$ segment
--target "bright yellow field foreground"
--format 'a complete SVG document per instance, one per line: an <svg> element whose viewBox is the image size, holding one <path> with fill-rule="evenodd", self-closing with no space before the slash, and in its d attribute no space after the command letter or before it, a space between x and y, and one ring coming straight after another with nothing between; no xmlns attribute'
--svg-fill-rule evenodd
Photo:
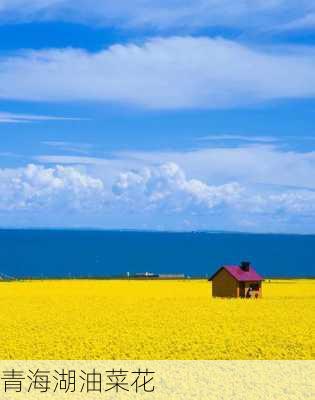
<svg viewBox="0 0 315 400"><path fill-rule="evenodd" d="M314 359L315 293L315 280L278 281L264 282L262 300L231 299L211 299L211 285L206 281L120 281L74 280L70 281L33 281L0 283L0 359Z"/></svg>

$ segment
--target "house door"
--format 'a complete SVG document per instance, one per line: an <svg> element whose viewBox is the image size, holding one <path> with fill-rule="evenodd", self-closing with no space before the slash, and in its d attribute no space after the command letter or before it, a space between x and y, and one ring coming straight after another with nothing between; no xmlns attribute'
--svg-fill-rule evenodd
<svg viewBox="0 0 315 400"><path fill-rule="evenodd" d="M240 290L239 294L240 292L240 297L244 298L245 296L245 282L240 282L239 287L239 292Z"/></svg>

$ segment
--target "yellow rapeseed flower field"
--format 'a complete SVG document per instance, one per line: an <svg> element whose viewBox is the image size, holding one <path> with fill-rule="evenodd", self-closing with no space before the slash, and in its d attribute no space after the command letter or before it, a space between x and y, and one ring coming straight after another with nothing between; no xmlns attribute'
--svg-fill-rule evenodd
<svg viewBox="0 0 315 400"><path fill-rule="evenodd" d="M200 359L314 359L315 293L315 280L265 281L263 287L263 299L257 300L235 299L212 299L211 286L206 280L158 281L87 280L36 281L0 282L0 359Z"/></svg>

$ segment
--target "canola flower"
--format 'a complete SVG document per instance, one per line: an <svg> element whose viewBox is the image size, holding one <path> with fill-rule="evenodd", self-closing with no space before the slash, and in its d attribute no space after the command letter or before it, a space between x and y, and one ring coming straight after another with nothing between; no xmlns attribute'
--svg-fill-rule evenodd
<svg viewBox="0 0 315 400"><path fill-rule="evenodd" d="M276 280L263 282L263 298L258 300L211 298L211 284L205 280L154 281L114 280L44 280L37 281L0 282L0 359L87 359L161 360L165 359L190 360L224 359L228 360L249 359L303 359L314 359L315 293L315 280Z"/></svg>

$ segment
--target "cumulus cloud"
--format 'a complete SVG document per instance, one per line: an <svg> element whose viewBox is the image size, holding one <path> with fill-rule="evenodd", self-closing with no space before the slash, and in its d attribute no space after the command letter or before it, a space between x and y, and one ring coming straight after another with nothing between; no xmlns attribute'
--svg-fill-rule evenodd
<svg viewBox="0 0 315 400"><path fill-rule="evenodd" d="M80 211L93 209L101 206L104 200L104 185L102 181L81 172L77 168L58 166L51 168L46 168L42 166L30 164L26 167L14 169L0 169L0 210L3 211L52 209L55 210L71 209Z"/></svg>
<svg viewBox="0 0 315 400"><path fill-rule="evenodd" d="M306 216L310 217L314 219L315 215L315 191L306 190L296 191L291 190L276 194L272 193L266 194L256 194L252 196L249 196L244 199L244 206L248 208L250 212L254 213L267 214L289 217L295 216L299 218Z"/></svg>
<svg viewBox="0 0 315 400"><path fill-rule="evenodd" d="M45 220L49 212L57 221L59 215L66 215L62 222L66 227L69 222L67 211L76 217L78 226L82 215L90 217L97 216L98 226L107 228L108 218L119 221L119 228L129 227L127 221L131 214L137 218L135 227L139 227L139 220L145 221L153 230L163 221L173 221L174 217L181 222L178 226L183 229L187 222L201 217L202 221L195 224L195 228L212 229L216 220L216 228L237 229L248 229L249 222L253 230L268 230L268 226L273 226L273 230L278 231L284 227L288 230L292 221L298 224L307 219L309 226L301 225L299 231L314 226L315 212L315 191L294 189L278 190L264 190L234 182L217 185L198 179L187 177L184 170L174 163L169 162L160 165L120 171L115 177L112 183L105 178L101 178L94 173L85 171L81 166L70 167L56 166L50 168L40 165L31 165L21 168L0 170L0 214L6 216L21 213L40 216L41 224L45 226ZM174 228L171 223L168 228ZM261 222L266 223L263 228Z"/></svg>
<svg viewBox="0 0 315 400"><path fill-rule="evenodd" d="M121 173L112 188L117 200L126 204L128 208L146 210L160 208L169 212L182 212L191 213L218 210L224 208L243 213L279 215L302 215L315 216L315 190L284 190L272 192L264 190L254 190L249 186L244 186L237 182L231 182L221 185L210 185L198 179L187 179L185 172L176 164L171 162L159 166Z"/></svg>
<svg viewBox="0 0 315 400"><path fill-rule="evenodd" d="M102 158L72 155L43 155L35 157L36 162L47 164L82 165L101 176L106 170L106 179L112 183L117 175L122 171L138 171L145 167L154 168L159 164L176 163L187 175L187 179L198 179L204 182L209 182L217 186L232 182L236 182L248 187L259 185L265 189L271 187L284 189L290 188L315 190L315 151L302 152L283 149L281 141L271 144L258 144L234 147L220 147L214 146L194 150L178 151L129 151L114 153L108 158Z"/></svg>
<svg viewBox="0 0 315 400"><path fill-rule="evenodd" d="M76 21L95 24L116 25L133 28L147 26L154 27L159 29L182 26L188 27L219 26L264 27L274 25L280 22L287 23L294 19L301 18L315 9L315 6L306 0L249 0L177 0L170 2L166 0L134 0L130 2L123 0L90 0L88 8L85 0L0 0L0 20L22 21L37 20L54 20L59 19L67 21Z"/></svg>
<svg viewBox="0 0 315 400"><path fill-rule="evenodd" d="M0 59L0 98L39 101L90 100L94 101L127 103L144 107L165 109L206 107L211 108L236 106L277 99L315 97L315 53L313 48L307 48L302 51L292 48L284 52L262 51L232 41L221 39L182 37L152 39L141 45L114 45L100 52L92 53L82 50L67 49L59 50L28 51L9 57Z"/></svg>
<svg viewBox="0 0 315 400"><path fill-rule="evenodd" d="M220 147L214 146L195 150L185 151L162 151L154 151L150 152L146 151L121 152L115 155L122 160L122 163L133 162L141 165L174 162L187 171L190 177L198 177L203 180L217 184L233 181L241 182L243 184L252 186L258 184L263 185L286 186L315 189L315 152L311 150L307 152L300 152L281 148L281 142L278 146L259 144L236 147ZM72 162L71 158L63 158L64 162ZM43 157L40 161L48 161L48 157ZM54 162L54 156L49 161ZM88 162L93 163L92 158ZM94 162L101 162L101 159Z"/></svg>
<svg viewBox="0 0 315 400"><path fill-rule="evenodd" d="M182 169L174 163L167 163L158 167L152 168L144 168L139 171L131 171L120 173L118 178L113 187L113 191L119 200L133 208L149 210L158 207L166 210L169 212L173 211L180 212L185 210L192 211L199 207L210 210L218 206L231 204L239 199L242 189L238 183L230 183L218 186L212 186L196 179L188 179Z"/></svg>

